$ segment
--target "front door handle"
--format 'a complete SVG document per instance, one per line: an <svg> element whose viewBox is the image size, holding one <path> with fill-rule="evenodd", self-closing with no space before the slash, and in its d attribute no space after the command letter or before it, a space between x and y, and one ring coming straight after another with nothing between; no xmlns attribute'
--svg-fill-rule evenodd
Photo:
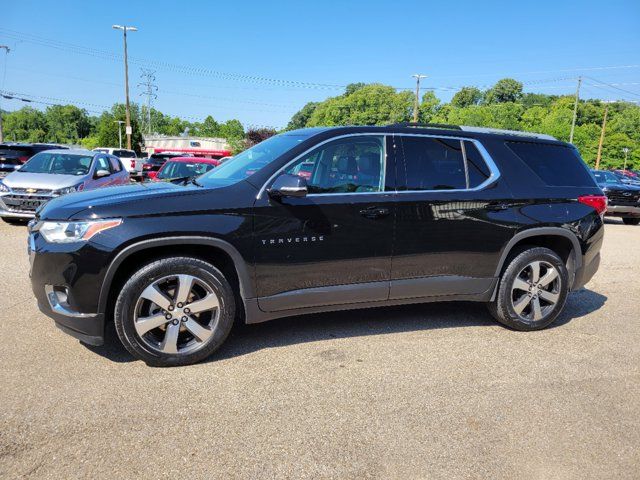
<svg viewBox="0 0 640 480"><path fill-rule="evenodd" d="M360 210L360 214L366 218L373 219L381 218L390 214L389 209L382 207L373 206L362 210Z"/></svg>

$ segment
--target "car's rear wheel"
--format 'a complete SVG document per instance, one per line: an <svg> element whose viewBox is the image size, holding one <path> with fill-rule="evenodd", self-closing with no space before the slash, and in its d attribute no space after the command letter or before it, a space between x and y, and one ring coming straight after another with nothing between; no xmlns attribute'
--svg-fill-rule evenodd
<svg viewBox="0 0 640 480"><path fill-rule="evenodd" d="M523 251L512 259L502 274L495 300L489 304L489 309L493 315L500 323L517 330L526 331L542 329L552 323L561 311L565 303L568 292L568 273L565 265L561 258L552 250L541 247L534 247Z"/></svg>
<svg viewBox="0 0 640 480"><path fill-rule="evenodd" d="M192 364L207 358L223 343L230 331L234 321L235 303L232 289L223 274L212 265L199 259L187 257L171 257L155 261L138 270L122 288L117 298L114 315L116 330L120 339L129 352L153 366L175 366Z"/></svg>
<svg viewBox="0 0 640 480"><path fill-rule="evenodd" d="M622 219L624 224L627 225L639 225L640 223L640 218L631 218L627 217Z"/></svg>

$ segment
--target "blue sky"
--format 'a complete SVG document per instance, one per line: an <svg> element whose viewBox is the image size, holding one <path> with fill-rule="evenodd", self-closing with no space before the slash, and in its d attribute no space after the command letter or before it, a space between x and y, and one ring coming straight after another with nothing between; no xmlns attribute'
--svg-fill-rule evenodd
<svg viewBox="0 0 640 480"><path fill-rule="evenodd" d="M400 88L412 88L411 73L428 74L423 86L435 89L440 99L449 100L455 87L466 85L486 86L507 75L524 82L526 90L557 94L574 92L577 75L588 75L582 95L594 98L640 100L640 1L626 0L569 2L544 0L534 2L460 1L289 1L258 2L170 1L9 1L3 1L0 44L10 45L4 89L42 102L59 103L60 99L95 112L123 100L122 33L111 29L112 23L134 25L140 29L129 36L131 98L139 102L141 66L154 69L159 90L156 107L166 113L200 121L209 113L219 120L238 118L246 125L282 127L303 104L342 93L340 86L359 81L384 83ZM5 99L1 107L12 111L26 104ZM0 86L2 82L4 59L0 51ZM598 82L606 82L631 93L623 92Z"/></svg>

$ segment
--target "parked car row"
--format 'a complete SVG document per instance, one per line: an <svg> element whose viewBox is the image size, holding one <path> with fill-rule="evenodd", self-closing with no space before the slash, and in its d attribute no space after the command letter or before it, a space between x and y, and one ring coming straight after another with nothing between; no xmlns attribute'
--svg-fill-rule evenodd
<svg viewBox="0 0 640 480"><path fill-rule="evenodd" d="M623 222L628 225L636 225L640 224L640 183L636 184L622 179L620 172L609 171L593 170L592 173L598 184L607 197L608 203L606 215L618 217L622 218Z"/></svg>
<svg viewBox="0 0 640 480"><path fill-rule="evenodd" d="M0 183L0 217L9 222L33 217L37 208L55 197L74 192L109 186L129 184L129 174L117 156L85 150L52 149L37 153L18 169L4 177Z"/></svg>
<svg viewBox="0 0 640 480"><path fill-rule="evenodd" d="M39 207L53 198L69 193L103 187L128 184L132 179L140 181L186 181L205 173L220 164L220 160L202 158L176 153L163 153L153 154L147 158L138 158L133 150L106 148L97 148L92 151L77 149L51 144L27 144L7 143L0 145L0 216L6 222L14 222L32 218Z"/></svg>

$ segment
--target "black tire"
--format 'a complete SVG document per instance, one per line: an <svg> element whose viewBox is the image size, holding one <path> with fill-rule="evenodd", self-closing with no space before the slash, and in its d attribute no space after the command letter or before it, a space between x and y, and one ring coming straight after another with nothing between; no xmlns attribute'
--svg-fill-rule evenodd
<svg viewBox="0 0 640 480"><path fill-rule="evenodd" d="M627 218L622 218L624 224L627 225L639 225L640 223L640 218L635 218L625 217Z"/></svg>
<svg viewBox="0 0 640 480"><path fill-rule="evenodd" d="M163 367L189 365L203 360L208 357L220 347L227 337L234 323L235 311L235 302L232 288L222 273L212 265L199 259L188 257L170 257L156 260L139 269L125 284L120 291L115 304L114 321L118 337L129 352L149 365ZM217 296L218 303L217 320L207 340L202 342L197 342L194 336L191 342L197 344L197 351L182 353L163 353L149 346L149 341L144 339L139 335L135 323L136 313L141 301L146 301L141 296L147 287L163 279L179 275L195 276L204 286ZM180 330L180 335L189 335L190 331ZM150 330L151 334L162 333L157 330ZM177 328L184 328L180 322ZM174 295L178 295L177 286ZM167 322L165 328L172 322Z"/></svg>
<svg viewBox="0 0 640 480"><path fill-rule="evenodd" d="M565 265L561 258L552 250L541 247L533 247L523 251L510 260L501 277L495 300L488 304L489 310L498 322L510 328L521 331L531 331L545 328L554 321L564 306L567 297L569 276ZM539 262L543 265L539 270L545 269L545 273L555 269L558 281L553 280L551 284L545 287L533 286L528 291L514 287L516 281L522 281L531 265ZM538 307L537 312L542 312L543 316L536 321L533 303L527 304L521 314L516 312L516 304L523 304L534 299ZM556 297L555 303L548 302L543 298ZM539 286L543 281L543 276L539 276ZM546 269L545 264L554 267Z"/></svg>
<svg viewBox="0 0 640 480"><path fill-rule="evenodd" d="M28 220L19 218L6 217L2 217L2 220L6 223L10 224L11 225L26 225L28 222Z"/></svg>

